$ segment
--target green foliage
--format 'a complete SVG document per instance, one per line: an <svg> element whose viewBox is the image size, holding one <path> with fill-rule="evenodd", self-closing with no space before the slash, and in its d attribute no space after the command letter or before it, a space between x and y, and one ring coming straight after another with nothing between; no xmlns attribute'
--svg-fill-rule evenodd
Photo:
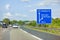
<svg viewBox="0 0 60 40"><path fill-rule="evenodd" d="M32 21L28 24L31 26L36 26L36 21Z"/></svg>
<svg viewBox="0 0 60 40"><path fill-rule="evenodd" d="M24 22L24 21L19 20L18 23L20 25L26 24Z"/></svg>
<svg viewBox="0 0 60 40"><path fill-rule="evenodd" d="M2 20L4 21L3 22L7 23L5 24L11 24L9 23L13 24L17 24L16 23L20 25L22 25L27 24L27 25L35 27L35 26L39 27L43 27L52 28L60 28L60 18L58 18L52 19L52 23L50 24L37 24L36 21L32 20L34 21L26 21L18 20L20 21L15 20L11 21L7 18L6 18Z"/></svg>
<svg viewBox="0 0 60 40"><path fill-rule="evenodd" d="M41 24L37 24L39 28L40 26L41 28Z"/></svg>
<svg viewBox="0 0 60 40"><path fill-rule="evenodd" d="M2 21L8 25L10 24L10 20L8 18L4 18L6 19L2 19L4 20Z"/></svg>
<svg viewBox="0 0 60 40"><path fill-rule="evenodd" d="M52 19L52 23L50 24L36 24L36 21L30 21L29 25L31 26L35 26L38 25L36 26L41 27L52 28L60 28L60 18L54 18L56 19Z"/></svg>
<svg viewBox="0 0 60 40"><path fill-rule="evenodd" d="M60 28L60 19L58 18L54 18L56 19L52 19L52 23L50 24L39 24L40 27L44 27L51 28Z"/></svg>
<svg viewBox="0 0 60 40"><path fill-rule="evenodd" d="M12 20L11 23L12 25L17 23L19 21L16 20Z"/></svg>
<svg viewBox="0 0 60 40"><path fill-rule="evenodd" d="M56 19L52 19L52 24L49 25L49 28L60 28L60 19L58 18L54 18Z"/></svg>

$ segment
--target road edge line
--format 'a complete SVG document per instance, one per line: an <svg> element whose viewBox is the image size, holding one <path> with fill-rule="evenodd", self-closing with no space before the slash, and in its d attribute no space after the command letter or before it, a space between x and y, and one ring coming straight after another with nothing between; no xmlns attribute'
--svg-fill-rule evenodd
<svg viewBox="0 0 60 40"><path fill-rule="evenodd" d="M22 32L26 33L39 40L44 40L34 35L32 35L32 34L27 32L22 29L19 30L24 31Z"/></svg>

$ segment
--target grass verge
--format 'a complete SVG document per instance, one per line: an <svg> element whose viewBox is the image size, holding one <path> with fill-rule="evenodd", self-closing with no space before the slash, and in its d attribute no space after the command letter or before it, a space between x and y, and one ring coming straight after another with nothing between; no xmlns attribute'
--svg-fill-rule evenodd
<svg viewBox="0 0 60 40"><path fill-rule="evenodd" d="M44 32L55 35L60 36L60 30L51 30L41 29L37 27L37 28L29 26L26 26L26 28L34 30L41 32Z"/></svg>

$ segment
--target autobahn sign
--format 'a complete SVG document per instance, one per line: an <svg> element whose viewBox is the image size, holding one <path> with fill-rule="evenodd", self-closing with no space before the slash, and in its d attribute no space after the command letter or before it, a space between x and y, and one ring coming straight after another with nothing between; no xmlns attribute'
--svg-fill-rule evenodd
<svg viewBox="0 0 60 40"><path fill-rule="evenodd" d="M37 23L40 24L50 24L51 22L52 17L51 16L51 9L37 9Z"/></svg>

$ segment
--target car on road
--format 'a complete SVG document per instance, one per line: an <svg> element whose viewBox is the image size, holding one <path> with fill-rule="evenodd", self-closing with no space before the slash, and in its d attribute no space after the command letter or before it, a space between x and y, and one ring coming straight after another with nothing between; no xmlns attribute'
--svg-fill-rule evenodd
<svg viewBox="0 0 60 40"><path fill-rule="evenodd" d="M12 27L11 23L9 26L10 27Z"/></svg>
<svg viewBox="0 0 60 40"><path fill-rule="evenodd" d="M2 28L7 28L7 24L3 23L2 26Z"/></svg>
<svg viewBox="0 0 60 40"><path fill-rule="evenodd" d="M16 28L20 27L19 26L15 24L11 27Z"/></svg>

